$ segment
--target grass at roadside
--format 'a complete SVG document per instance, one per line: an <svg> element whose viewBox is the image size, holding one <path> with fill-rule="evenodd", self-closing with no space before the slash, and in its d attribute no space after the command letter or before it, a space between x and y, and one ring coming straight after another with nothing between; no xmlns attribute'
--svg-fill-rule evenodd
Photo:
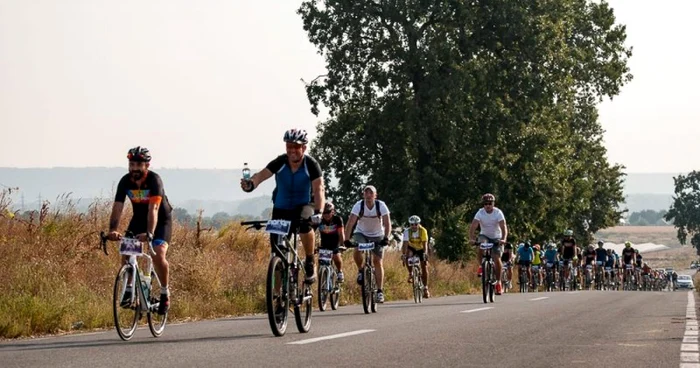
<svg viewBox="0 0 700 368"><path fill-rule="evenodd" d="M98 232L107 228L110 202L94 202L86 215L73 210L70 204L56 208L45 206L34 219L22 219L7 212L0 201L0 278L0 338L12 338L113 327L111 304L114 278L119 266L119 255L116 249L117 243L110 242L110 256L105 256L99 248ZM168 255L171 271L172 308L169 317L170 321L202 319L264 312L265 280L270 244L263 232L246 231L234 222L218 231L203 231L176 223ZM433 296L480 291L474 265L464 267L439 261L431 261L429 285ZM410 285L406 283L407 271L401 264L399 252L388 252L385 257L385 293L388 300L413 298ZM354 281L358 272L348 251L344 256L346 279L341 305L360 302L358 288Z"/></svg>

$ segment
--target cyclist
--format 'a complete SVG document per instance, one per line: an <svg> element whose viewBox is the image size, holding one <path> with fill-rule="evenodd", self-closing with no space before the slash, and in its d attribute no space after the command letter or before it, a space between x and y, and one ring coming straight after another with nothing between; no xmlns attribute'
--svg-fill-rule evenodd
<svg viewBox="0 0 700 368"><path fill-rule="evenodd" d="M531 267L532 261L534 257L534 251L529 241L525 241L524 243L520 243L517 250L517 254L516 261L519 267L519 275L522 274L524 267L527 271L528 281L528 285L532 287L532 272Z"/></svg>
<svg viewBox="0 0 700 368"><path fill-rule="evenodd" d="M571 267L568 267L575 257L576 259L578 251L575 238L573 236L573 231L569 229L565 230L563 239L561 240L561 244L559 249L559 253L564 263L564 278L567 279L570 277L570 271Z"/></svg>
<svg viewBox="0 0 700 368"><path fill-rule="evenodd" d="M604 277L604 268L608 257L609 251L604 248L604 243L601 239L597 242L598 248L595 249L596 257L595 256L596 262L594 268L595 275L598 271L597 269L598 267L602 268L601 273Z"/></svg>
<svg viewBox="0 0 700 368"><path fill-rule="evenodd" d="M547 250L544 253L544 258L546 263L546 267L553 269L551 270L553 277L553 282L556 278L558 267L558 253L554 243L550 243L546 245Z"/></svg>
<svg viewBox="0 0 700 368"><path fill-rule="evenodd" d="M532 272L535 277L537 277L538 285L541 285L543 277L542 272L541 265L542 261L543 253L540 249L540 244L534 244L533 247L534 256L532 262Z"/></svg>
<svg viewBox="0 0 700 368"><path fill-rule="evenodd" d="M349 247L354 247L353 242L349 240L350 238L356 243L375 242L375 247L372 252L373 254L372 261L374 266L377 283L377 303L384 303L383 282L384 275L383 260L383 251L385 246L389 244L389 237L391 233L391 226L390 213L388 208L384 202L377 199L377 191L375 187L371 185L367 185L363 191L364 199L356 202L352 209L347 223L345 244ZM361 252L355 248L353 255L354 260L358 268L357 284L362 285L363 281L363 258ZM351 238L349 233L354 230Z"/></svg>
<svg viewBox="0 0 700 368"><path fill-rule="evenodd" d="M583 269L586 273L589 265L592 266L593 271L594 270L593 266L595 263L596 258L596 254L597 254L592 244L587 246L583 254L583 260L584 262ZM595 274L591 274L590 277L592 278Z"/></svg>
<svg viewBox="0 0 700 368"><path fill-rule="evenodd" d="M615 284L616 280L615 276L616 272L616 263L617 261L613 252L613 249L607 249L605 261L603 265L604 272L608 268L610 268L610 271L606 272L611 284Z"/></svg>
<svg viewBox="0 0 700 368"><path fill-rule="evenodd" d="M623 273L624 277L623 278L623 282L627 282L626 266L629 265L633 265L633 261L635 253L634 249L631 246L631 242L627 241L625 243L625 247L622 251L623 262L624 266Z"/></svg>
<svg viewBox="0 0 700 368"><path fill-rule="evenodd" d="M315 235L308 222L304 221L300 223L300 219L311 219L314 225L318 225L321 221L321 212L325 205L324 187L321 167L317 161L306 153L308 140L306 131L301 129L290 129L285 132L283 140L286 144L286 152L268 163L266 167L252 176L249 180L241 179L241 188L247 192L251 192L266 180L275 175L276 187L273 193L273 206L271 218L277 220L286 220L292 222L289 235L299 226L300 238L305 251L305 263L306 283L313 283L315 279L314 254ZM271 236L270 241L274 241Z"/></svg>
<svg viewBox="0 0 700 368"><path fill-rule="evenodd" d="M502 250L501 244L506 242L508 231L505 218L503 213L499 208L495 207L495 195L488 193L482 196L482 200L483 208L479 209L475 215L470 227L470 237L473 237L477 226L480 226L479 243L489 242L493 243L493 247L491 251L495 267L495 275L497 280L495 289L497 296L502 294L501 276L502 270L501 256ZM483 256L481 251L477 252L479 265L478 271L478 275L481 276L482 270L481 264ZM471 238L471 243L476 243L476 239Z"/></svg>
<svg viewBox="0 0 700 368"><path fill-rule="evenodd" d="M414 256L414 255L420 258L421 268L421 274L424 287L424 297L429 299L427 266L428 258L428 234L426 229L420 224L421 220L416 214L408 218L409 220L410 229L404 229L403 236L402 258L407 259ZM411 273L411 267L406 263L409 275L408 278L408 283L412 283L413 279Z"/></svg>
<svg viewBox="0 0 700 368"><path fill-rule="evenodd" d="M642 278L643 258L638 249L634 249L635 254L635 258L636 264L635 271L637 274L637 281L638 279L640 286L641 284Z"/></svg>
<svg viewBox="0 0 700 368"><path fill-rule="evenodd" d="M504 244L504 250L501 256L501 262L506 269L506 274L507 280L505 280L507 288L512 290L512 267L515 256L513 250L513 246L509 243Z"/></svg>
<svg viewBox="0 0 700 368"><path fill-rule="evenodd" d="M345 249L343 245L345 239L344 234L344 223L342 218L336 214L334 203L327 201L325 204L321 222L318 227L320 238L320 248L333 251L333 261L337 269L337 279L339 283L344 282L344 275L342 271L342 258L339 252Z"/></svg>
<svg viewBox="0 0 700 368"><path fill-rule="evenodd" d="M157 313L163 315L169 310L170 302L170 296L168 284L169 278L169 265L166 259L166 255L172 232L172 208L165 194L162 180L158 174L149 170L151 158L151 154L147 148L139 146L129 150L127 154L129 173L123 176L118 184L110 218L110 231L107 237L113 241L121 240L122 236L117 230L119 225L126 196L131 201L133 214L127 230L133 232L138 240L144 242L149 241L156 255L152 257L154 267L161 285L161 297ZM133 288L133 277L129 277L129 284L126 289L120 305L127 308L132 296ZM128 256L122 256L123 263L128 261Z"/></svg>

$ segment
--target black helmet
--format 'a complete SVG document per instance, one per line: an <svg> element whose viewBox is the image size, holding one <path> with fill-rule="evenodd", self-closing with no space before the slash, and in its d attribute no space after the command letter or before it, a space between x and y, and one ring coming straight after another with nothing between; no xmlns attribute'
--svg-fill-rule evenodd
<svg viewBox="0 0 700 368"><path fill-rule="evenodd" d="M496 202L495 201L495 197L494 195L490 193L487 193L482 196L482 203Z"/></svg>
<svg viewBox="0 0 700 368"><path fill-rule="evenodd" d="M133 148L128 151L127 157L129 161L142 162L151 162L151 156L149 150L144 147L138 146Z"/></svg>

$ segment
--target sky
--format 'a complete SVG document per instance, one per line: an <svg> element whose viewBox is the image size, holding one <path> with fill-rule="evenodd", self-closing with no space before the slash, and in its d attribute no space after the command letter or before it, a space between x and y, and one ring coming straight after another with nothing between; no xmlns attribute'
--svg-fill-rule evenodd
<svg viewBox="0 0 700 368"><path fill-rule="evenodd" d="M4 137L0 150L0 167L39 167L126 166L125 154L130 146L148 146L154 157L151 167L239 169L247 161L253 169L262 167L284 150L282 135L290 127L306 128L313 139L316 125L323 118L312 115L301 78L308 81L325 72L325 64L303 30L300 16L295 13L302 1L184 0L135 1L77 0L0 0L0 125ZM695 16L700 10L700 2L693 0L671 0L664 2L641 0L611 0L618 22L627 25L627 44L635 47L629 65L635 78L611 101L607 100L600 105L600 119L610 162L624 164L627 172L686 172L700 167L700 146L692 137L700 137L700 114L697 109L700 58L695 35L700 34Z"/></svg>

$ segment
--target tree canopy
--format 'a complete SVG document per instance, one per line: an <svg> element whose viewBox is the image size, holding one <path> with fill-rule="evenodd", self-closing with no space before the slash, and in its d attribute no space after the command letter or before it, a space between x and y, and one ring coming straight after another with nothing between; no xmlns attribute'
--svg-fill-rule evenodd
<svg viewBox="0 0 700 368"><path fill-rule="evenodd" d="M596 105L605 97L613 98L632 77L626 64L632 50L625 46L625 26L616 24L613 11L607 3L582 0L558 0L527 2L508 0L378 0L372 1L308 0L298 10L309 38L326 60L327 73L307 84L306 90L313 114L318 114L320 105L326 106L330 118L320 123L311 153L317 157L325 170L329 195L340 208L350 208L365 183L373 183L399 223L416 213L436 235L436 246L448 247L459 254L468 227L447 223L457 221L469 223L484 192L492 192L506 216L513 239L547 239L570 227L587 240L597 230L617 223L621 214L623 167L607 162ZM439 243L442 234L451 244Z"/></svg>
<svg viewBox="0 0 700 368"><path fill-rule="evenodd" d="M700 256L700 172L693 171L687 175L680 175L674 178L674 184L675 186L673 202L670 208L664 217L665 221L673 221L674 225L677 229L677 238L681 244L686 244L688 235L691 235L691 243L696 249Z"/></svg>

